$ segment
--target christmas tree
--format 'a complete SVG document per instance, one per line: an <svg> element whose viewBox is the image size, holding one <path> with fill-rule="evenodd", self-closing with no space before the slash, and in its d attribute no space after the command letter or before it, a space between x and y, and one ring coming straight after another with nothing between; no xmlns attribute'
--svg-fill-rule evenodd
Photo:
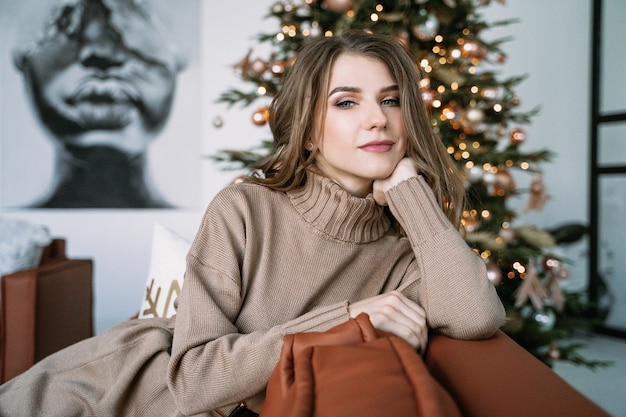
<svg viewBox="0 0 626 417"><path fill-rule="evenodd" d="M577 240L585 234L585 226L570 224L550 230L515 223L519 214L510 205L511 197L528 194L525 211L542 209L546 199L542 181L541 163L548 162L552 155L548 150L524 151L527 139L522 126L529 123L538 108L525 112L518 110L520 101L514 90L525 76L501 79L494 69L507 59L502 47L506 40L486 41L483 33L491 27L512 24L513 20L485 22L478 11L489 4L488 0L279 0L271 6L268 17L278 20L276 32L257 35L258 44L269 45L270 56L259 57L251 49L235 67L240 77L251 86L249 91L233 88L224 92L218 100L229 105L253 106L252 121L259 126L266 124L269 117L267 102L280 89L282 80L303 44L319 36L333 36L355 28L396 36L410 51L423 78L419 88L432 116L432 125L464 176L469 202L462 221L465 240L486 263L489 278L495 286L507 311L508 319L502 330L548 366L558 359L590 367L603 366L604 362L586 359L577 352L581 345L567 341L575 331L589 329L594 322L589 317L590 307L584 293L564 290L559 283L568 277L567 261L552 254L557 245ZM260 140L259 146L249 150L224 150L212 158L233 167L249 167L272 149L272 140ZM517 178L527 179L528 187L519 187Z"/></svg>

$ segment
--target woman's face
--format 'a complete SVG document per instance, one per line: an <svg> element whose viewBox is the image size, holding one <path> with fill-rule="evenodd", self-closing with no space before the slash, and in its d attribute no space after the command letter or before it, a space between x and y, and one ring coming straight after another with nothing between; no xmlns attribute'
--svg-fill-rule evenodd
<svg viewBox="0 0 626 417"><path fill-rule="evenodd" d="M317 167L327 176L335 181L353 195L363 197L370 193L373 180L386 178L391 175L397 164L405 155L407 144L400 104L399 87L384 63L378 60L354 53L344 53L338 57L331 69L329 87L326 96L326 115L321 132L311 139L318 150L315 162Z"/></svg>

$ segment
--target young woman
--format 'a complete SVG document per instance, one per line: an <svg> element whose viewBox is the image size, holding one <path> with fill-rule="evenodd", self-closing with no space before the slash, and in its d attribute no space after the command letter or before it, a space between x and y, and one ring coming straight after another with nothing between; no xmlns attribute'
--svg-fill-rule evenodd
<svg viewBox="0 0 626 417"><path fill-rule="evenodd" d="M175 318L134 320L56 354L0 388L0 404L18 401L27 403L28 416L41 409L44 415L75 415L69 412L97 410L96 415L194 415L227 416L240 402L258 413L263 401L265 387L278 358L284 334L325 330L366 312L374 326L402 337L418 350L425 349L429 330L457 338L478 339L490 337L504 321L504 310L492 284L487 280L484 262L470 250L458 232L464 189L441 142L434 135L417 87L419 80L415 65L403 47L392 38L353 31L347 35L312 41L303 49L272 104L270 124L278 150L259 165L259 174L219 192L207 209L187 259L187 271Z"/></svg>

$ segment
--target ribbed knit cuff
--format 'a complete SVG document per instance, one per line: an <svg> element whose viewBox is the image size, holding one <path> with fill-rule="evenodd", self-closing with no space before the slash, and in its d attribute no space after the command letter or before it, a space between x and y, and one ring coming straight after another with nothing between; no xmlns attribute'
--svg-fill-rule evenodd
<svg viewBox="0 0 626 417"><path fill-rule="evenodd" d="M427 240L440 233L453 227L439 206L431 189L422 177L413 177L401 182L389 190L386 194L388 203L392 213L410 237L417 239L414 243L416 244Z"/></svg>

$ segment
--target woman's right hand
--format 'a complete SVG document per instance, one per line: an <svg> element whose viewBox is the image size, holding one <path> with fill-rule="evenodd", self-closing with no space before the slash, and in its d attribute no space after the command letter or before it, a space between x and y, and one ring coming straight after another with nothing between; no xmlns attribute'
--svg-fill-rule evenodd
<svg viewBox="0 0 626 417"><path fill-rule="evenodd" d="M426 347L428 340L428 330L426 320L426 315L424 309L416 303L408 298L398 291L394 291L349 304L348 308L351 319L362 313L367 313L373 326L377 329L389 332L405 340L418 351L423 352Z"/></svg>

